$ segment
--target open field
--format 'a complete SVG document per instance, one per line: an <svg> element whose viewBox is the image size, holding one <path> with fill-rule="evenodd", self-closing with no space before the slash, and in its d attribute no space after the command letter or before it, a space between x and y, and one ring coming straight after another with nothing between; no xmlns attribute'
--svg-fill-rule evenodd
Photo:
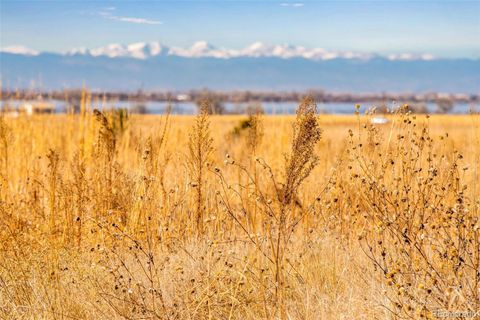
<svg viewBox="0 0 480 320"><path fill-rule="evenodd" d="M11 319L382 319L436 318L440 311L480 313L480 116L414 115L399 111L386 124L371 125L372 115L335 116L314 114L312 101L306 99L297 116L126 116L119 112L83 112L77 115L42 115L0 119L0 318Z"/></svg>

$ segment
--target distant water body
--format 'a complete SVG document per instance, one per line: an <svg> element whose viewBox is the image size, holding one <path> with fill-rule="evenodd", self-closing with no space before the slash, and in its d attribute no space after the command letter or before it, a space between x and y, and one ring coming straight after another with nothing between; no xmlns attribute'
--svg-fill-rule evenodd
<svg viewBox="0 0 480 320"><path fill-rule="evenodd" d="M165 114L170 104L172 114L178 114L185 115L196 114L197 110L196 104L192 102L176 102L172 103L152 101L143 102L127 101L119 101L117 102L107 102L106 105L93 103L93 107L101 109L120 108L126 108L130 110L136 109L140 106L145 109L148 114ZM227 113L244 113L246 107L250 106L261 105L266 114L294 114L299 103L293 102L274 102L252 103L229 103L224 104ZM317 108L320 113L339 114L352 114L355 110L355 104L351 103L318 103ZM479 112L480 108L478 104L459 103L454 105L451 113L456 114L466 114L472 111ZM59 100L48 100L44 102L53 104L57 113L64 113L67 109L67 102ZM11 100L7 101L0 101L0 110L5 105L16 107L23 105L26 101L16 100ZM361 103L360 111L363 112L366 110L379 105L374 103ZM434 103L426 103L425 105L429 112L435 112L438 106ZM399 106L399 104L393 102L387 105L391 110Z"/></svg>

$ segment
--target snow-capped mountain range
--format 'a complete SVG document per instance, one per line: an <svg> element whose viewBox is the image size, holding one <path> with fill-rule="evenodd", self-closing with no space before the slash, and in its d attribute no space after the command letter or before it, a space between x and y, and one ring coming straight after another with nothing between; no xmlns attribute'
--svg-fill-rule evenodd
<svg viewBox="0 0 480 320"><path fill-rule="evenodd" d="M383 55L346 51L329 51L322 48L307 48L303 46L285 45L272 45L261 42L255 42L248 46L242 49L236 49L220 48L212 45L204 41L198 41L186 48L164 45L157 41L151 42L140 42L127 45L119 44L110 44L106 46L91 49L83 48L76 48L68 51L63 55L86 55L95 57L104 56L112 58L122 57L126 57L144 60L150 58L158 56L175 56L193 58L208 57L225 59L243 57L257 58L260 57L275 57L284 59L295 58L300 58L317 61L330 60L338 58L349 59L358 59L367 60L376 57L381 57L391 60L432 60L435 58L430 54L395 54ZM34 56L40 54L38 51L21 46L12 46L1 49L2 52Z"/></svg>
<svg viewBox="0 0 480 320"><path fill-rule="evenodd" d="M0 51L0 78L5 87L30 88L33 82L40 83L42 88L56 89L61 88L80 88L85 82L89 87L101 90L121 90L152 89L184 90L203 88L226 90L246 89L251 90L304 90L314 88L343 92L426 92L431 91L461 93L478 93L480 86L480 59L464 58L451 59L435 58L430 55L403 54L391 55L328 51L323 49L289 45L270 45L258 42L241 49L219 48L200 40L188 48L168 47L158 42L138 43L127 45L114 44L94 49L81 48L62 53L40 52L21 46L8 47Z"/></svg>

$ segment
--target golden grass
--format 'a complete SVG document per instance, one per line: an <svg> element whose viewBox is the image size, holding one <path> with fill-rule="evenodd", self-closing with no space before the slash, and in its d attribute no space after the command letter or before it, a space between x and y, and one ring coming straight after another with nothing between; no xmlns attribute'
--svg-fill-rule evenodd
<svg viewBox="0 0 480 320"><path fill-rule="evenodd" d="M401 112L389 116L389 124L373 126L368 115L337 116L325 115L309 118L307 107L298 117L288 116L141 116L83 111L80 115L51 115L0 119L0 318L11 319L375 319L432 318L437 311L480 311L480 234L480 176L480 116L415 116ZM318 126L322 131L319 142L316 137Z"/></svg>

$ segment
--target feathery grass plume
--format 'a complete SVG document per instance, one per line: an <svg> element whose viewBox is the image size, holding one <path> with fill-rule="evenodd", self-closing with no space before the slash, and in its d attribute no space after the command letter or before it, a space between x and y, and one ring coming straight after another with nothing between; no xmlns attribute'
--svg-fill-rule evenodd
<svg viewBox="0 0 480 320"><path fill-rule="evenodd" d="M278 195L282 204L286 206L290 204L294 198L302 182L307 178L318 162L319 158L315 153L315 148L321 137L321 130L318 123L316 105L312 97L306 97L299 106L296 112L297 115L294 127L294 134L290 154L286 157L285 166L285 180L283 190Z"/></svg>
<svg viewBox="0 0 480 320"><path fill-rule="evenodd" d="M60 243L57 237L60 230L58 228L61 222L66 222L61 220L59 215L58 200L57 194L59 190L58 186L60 182L59 171L59 154L54 150L50 149L47 155L48 163L48 167L47 184L48 188L47 192L48 196L48 232L50 233L48 249L48 272L53 286L56 287L59 283L59 276L57 272L59 261L59 247Z"/></svg>
<svg viewBox="0 0 480 320"><path fill-rule="evenodd" d="M55 234L56 230L57 210L56 206L57 198L57 190L59 170L59 156L57 152L51 149L47 155L49 172L48 179L48 190L49 226L51 233Z"/></svg>
<svg viewBox="0 0 480 320"><path fill-rule="evenodd" d="M115 133L106 116L102 112L97 109L93 109L93 113L100 125L99 134L99 138L97 142L97 146L98 150L97 151L105 155L108 161L112 161L114 156L116 144L116 138Z"/></svg>
<svg viewBox="0 0 480 320"><path fill-rule="evenodd" d="M203 221L206 209L205 198L205 185L207 169L207 164L213 152L213 140L210 133L210 127L209 115L210 105L209 101L205 100L200 103L200 111L197 116L193 127L189 135L188 154L187 162L192 182L191 185L194 189L195 199L195 225L197 234L199 235L203 234Z"/></svg>
<svg viewBox="0 0 480 320"><path fill-rule="evenodd" d="M252 155L255 156L255 155L264 135L264 129L262 119L262 114L260 108L256 108L254 109L249 109L249 117L248 121L249 123L247 139L247 144Z"/></svg>
<svg viewBox="0 0 480 320"><path fill-rule="evenodd" d="M86 122L88 119L86 109L86 97L88 93L87 92L85 85L82 86L82 87L80 104L79 109L80 116L78 117L79 123L79 128L80 136L79 143L80 157L84 158L86 149L85 145L86 141L86 130L88 127Z"/></svg>
<svg viewBox="0 0 480 320"><path fill-rule="evenodd" d="M252 187L244 189L248 192L253 192L253 194L257 194L258 191L257 188L259 180L258 175L256 160L257 151L262 141L264 134L264 128L262 116L263 111L260 106L253 108L249 108L249 125L247 139L247 145L250 152L250 168L253 172L253 178L254 182ZM249 210L249 219L254 233L256 233L257 226L257 222L258 206L254 196L252 197L250 207L253 206L253 210Z"/></svg>
<svg viewBox="0 0 480 320"><path fill-rule="evenodd" d="M80 154L76 153L73 158L70 170L72 174L73 179L72 184L72 192L74 199L74 205L76 217L75 218L75 233L76 243L79 248L82 242L82 238L84 214L85 209L87 201L87 186L88 182L86 174L86 164L84 160L80 158Z"/></svg>
<svg viewBox="0 0 480 320"><path fill-rule="evenodd" d="M113 200L114 196L113 189L115 169L114 164L115 166L116 138L113 129L106 116L102 112L97 109L94 109L93 113L97 122L99 123L98 135L95 147L94 148L94 156L99 166L99 170L95 172L97 176L96 180L98 184L97 192L99 193L99 209L103 212L110 210L114 207ZM124 216L123 223L127 222Z"/></svg>
<svg viewBox="0 0 480 320"><path fill-rule="evenodd" d="M80 110L80 114L82 118L85 116L87 108L86 103L88 93L86 88L85 84L83 84L81 93Z"/></svg>
<svg viewBox="0 0 480 320"><path fill-rule="evenodd" d="M277 230L275 250L275 261L277 289L277 301L279 305L281 318L286 319L284 281L284 258L290 237L293 231L293 227L295 208L299 203L297 196L300 187L303 181L307 178L318 163L319 158L315 153L315 148L321 137L321 131L317 117L317 107L315 102L312 97L307 97L302 100L296 112L296 120L294 126L294 131L290 154L285 159L285 163L284 182L282 187L276 185L276 190L280 205Z"/></svg>
<svg viewBox="0 0 480 320"><path fill-rule="evenodd" d="M155 136L151 136L147 138L145 149L142 158L144 161L146 172L150 175L159 177L164 203L166 200L167 192L165 182L165 171L170 160L171 154L167 152L166 147L168 142L172 109L170 105L166 108L166 114L164 118L162 118L159 124L159 129ZM162 151L164 151L162 156Z"/></svg>

